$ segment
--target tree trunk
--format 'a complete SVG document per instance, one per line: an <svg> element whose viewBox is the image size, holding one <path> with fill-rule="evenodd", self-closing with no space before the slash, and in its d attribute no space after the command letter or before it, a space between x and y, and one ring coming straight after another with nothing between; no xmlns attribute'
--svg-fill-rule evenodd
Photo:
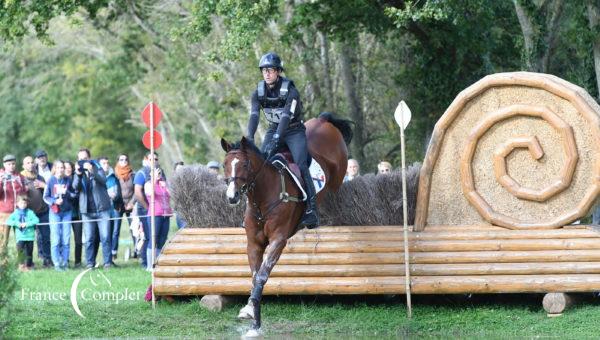
<svg viewBox="0 0 600 340"><path fill-rule="evenodd" d="M341 42L339 50L340 54L341 72L345 96L348 104L350 117L355 123L353 140L350 146L351 154L352 157L358 160L359 164L363 164L365 159L363 147L364 147L364 119L359 97L356 86L356 79L353 72L352 65L355 53L351 45L347 42Z"/></svg>
<svg viewBox="0 0 600 340"><path fill-rule="evenodd" d="M518 0L513 0L517 17L519 21L523 35L526 57L526 66L529 71L547 73L549 68L550 59L556 46L556 39L558 35L559 27L562 18L564 1L562 0L549 0L537 4L537 9L541 15L535 16L544 18L544 22L538 22L536 26L545 28L542 30L535 28L534 17L528 13ZM541 32L546 32L543 36Z"/></svg>
<svg viewBox="0 0 600 340"><path fill-rule="evenodd" d="M531 19L519 2L518 0L513 0L518 20L522 31L524 42L526 57L526 66L529 71L537 71L536 67L533 62L534 54L534 41L535 35Z"/></svg>
<svg viewBox="0 0 600 340"><path fill-rule="evenodd" d="M321 31L318 32L320 46L320 50L321 60L323 67L323 73L325 103L326 107L323 111L335 111L333 92L333 86L331 77L330 73L332 70L329 58L329 42L326 34Z"/></svg>
<svg viewBox="0 0 600 340"><path fill-rule="evenodd" d="M587 7L590 31L594 32L598 29L598 25L599 17L600 16L599 11L600 7L597 1L588 0ZM595 38L593 43L593 47L594 65L597 85L598 95L597 99L600 100L600 36L595 34Z"/></svg>

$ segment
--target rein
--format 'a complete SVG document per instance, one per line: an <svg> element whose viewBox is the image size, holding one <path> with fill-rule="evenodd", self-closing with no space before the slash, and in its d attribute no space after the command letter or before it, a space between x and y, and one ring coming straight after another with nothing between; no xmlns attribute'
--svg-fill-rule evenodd
<svg viewBox="0 0 600 340"><path fill-rule="evenodd" d="M296 203L304 201L301 198L290 195L286 190L285 179L283 170L278 170L281 186L281 190L279 194L279 199L269 204L265 214L262 213L257 203L253 199L252 206L256 212L254 215L255 219L260 223L264 223L268 214L269 214L278 206L282 203L294 202ZM250 181L245 177L229 177L224 181L228 184L238 179L245 181L245 184L240 187L240 194L243 195L252 192L254 189L256 184L256 180L268 161L266 158L262 163L258 171L254 175ZM244 165L252 173L249 158Z"/></svg>

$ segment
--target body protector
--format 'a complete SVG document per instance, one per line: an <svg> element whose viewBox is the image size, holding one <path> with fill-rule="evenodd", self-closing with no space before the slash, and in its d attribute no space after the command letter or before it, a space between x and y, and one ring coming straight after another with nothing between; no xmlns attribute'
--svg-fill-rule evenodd
<svg viewBox="0 0 600 340"><path fill-rule="evenodd" d="M261 107L262 107L267 120L271 123L279 123L284 111L289 92L290 83L293 87L293 82L286 78L282 77L282 81L278 97L268 97L267 95L266 82L263 80L258 83L257 88L258 99ZM290 121L294 121L297 118L295 105L293 105L290 110Z"/></svg>

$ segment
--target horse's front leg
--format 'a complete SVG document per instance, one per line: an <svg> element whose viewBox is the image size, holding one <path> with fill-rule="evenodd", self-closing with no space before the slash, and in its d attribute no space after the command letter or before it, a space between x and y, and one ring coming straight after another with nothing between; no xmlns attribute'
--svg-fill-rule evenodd
<svg viewBox="0 0 600 340"><path fill-rule="evenodd" d="M252 275L252 291L256 285L256 280L257 274L261 266L263 259L263 255L266 248L265 246L256 242L252 242L248 241L247 249L248 259ZM247 305L243 307L240 311L238 315L238 319L254 319L254 305L251 299L249 299Z"/></svg>
<svg viewBox="0 0 600 340"><path fill-rule="evenodd" d="M287 243L287 237L280 237L270 242L270 246L257 274L255 275L253 287L249 301L254 307L254 321L250 330L247 335L249 336L258 334L261 326L261 308L260 304L264 287L273 268L279 259L280 256Z"/></svg>
<svg viewBox="0 0 600 340"><path fill-rule="evenodd" d="M267 241L262 230L253 218L253 212L246 211L244 223L246 227L247 245L247 252L248 260L252 275L252 287L256 286L256 275L260 268L265 250L267 245ZM238 315L238 319L254 319L254 306L249 298L247 305L242 308Z"/></svg>

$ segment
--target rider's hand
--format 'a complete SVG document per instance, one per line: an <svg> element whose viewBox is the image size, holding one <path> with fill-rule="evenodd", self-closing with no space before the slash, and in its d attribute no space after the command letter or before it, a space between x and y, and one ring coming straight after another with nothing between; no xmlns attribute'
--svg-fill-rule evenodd
<svg viewBox="0 0 600 340"><path fill-rule="evenodd" d="M267 151L267 160L276 154L279 147L279 135L275 134L272 139L269 147Z"/></svg>

